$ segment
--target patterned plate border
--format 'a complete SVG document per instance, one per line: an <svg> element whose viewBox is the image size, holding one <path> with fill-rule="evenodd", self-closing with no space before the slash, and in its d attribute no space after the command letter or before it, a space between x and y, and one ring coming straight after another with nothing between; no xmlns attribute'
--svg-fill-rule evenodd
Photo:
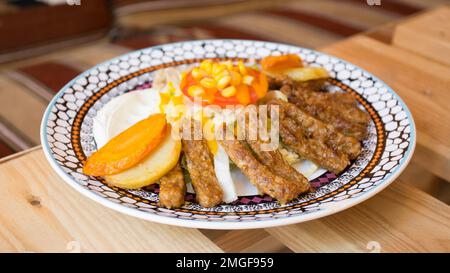
<svg viewBox="0 0 450 273"><path fill-rule="evenodd" d="M133 52L116 58L96 66L82 74L70 82L57 94L49 105L44 116L41 127L41 139L46 156L52 166L65 181L85 195L109 207L134 216L163 223L202 228L237 229L275 226L315 219L341 210L356 204L372 196L385 187L400 173L407 164L415 147L415 131L413 119L407 107L394 91L373 75L340 59L310 50L293 46L265 42L242 40L205 40L203 41L183 42L154 47ZM245 211L232 213L220 211L199 211L188 209L169 210L157 207L157 204L130 192L117 189L113 189L123 197L133 200L128 207L126 203L117 203L106 198L76 181L77 175L67 173L73 171L56 160L55 147L50 147L49 138L54 138L48 130L55 114L55 107L63 105L65 92L70 89L81 79L90 79L89 75L98 70L113 63L122 64L121 60L128 56L145 56L145 51L162 50L166 47L174 48L185 45L208 47L212 44L232 43L236 48L242 44L252 47L260 46L281 49L277 52L309 53L314 54L318 57L324 56L338 64L354 68L357 72L386 89L385 94L390 94L398 104L407 121L403 127L408 127L407 147L398 164L388 171L385 176L366 187L362 190L351 192L357 186L366 184L365 175L375 168L380 161L385 160L382 156L386 146L385 131L386 122L375 108L373 102L370 102L346 83L345 75L334 75L338 79L333 79L332 83L355 96L366 109L374 120L377 133L377 145L373 157L364 169L352 180L333 191L312 200L261 211ZM195 62L203 58L182 59L178 61L175 57L171 61L143 68L129 73L110 81L107 85L95 90L89 100L75 107L72 111L77 110L73 124L70 140L75 152L67 156L74 158L80 162L84 161L85 155L81 146L80 134L84 117L92 105L111 89L118 86L122 83L163 66L181 65L190 62ZM244 55L232 54L228 50L225 59L245 59ZM133 203L140 203L140 208L136 209ZM208 56L214 58L221 55L218 51L216 56ZM68 109L61 108L56 110L64 111ZM354 82L347 80L350 85Z"/></svg>

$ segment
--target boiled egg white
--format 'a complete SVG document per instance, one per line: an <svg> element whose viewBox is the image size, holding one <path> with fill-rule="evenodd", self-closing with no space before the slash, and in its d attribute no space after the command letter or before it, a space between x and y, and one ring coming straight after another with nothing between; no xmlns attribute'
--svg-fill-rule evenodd
<svg viewBox="0 0 450 273"><path fill-rule="evenodd" d="M157 90L151 88L142 90L134 91L129 92L114 98L101 108L97 113L93 120L93 135L98 148L102 147L111 139L136 123L152 114L159 113L160 96Z"/></svg>
<svg viewBox="0 0 450 273"><path fill-rule="evenodd" d="M300 162L295 163L291 166L293 167L299 172L305 176L306 178L310 178L319 168L319 166L312 162L308 160L302 159L304 160L300 160Z"/></svg>
<svg viewBox="0 0 450 273"><path fill-rule="evenodd" d="M217 144L217 149L214 155L214 165L216 177L223 191L223 196L222 200L226 203L230 203L238 198L237 192L231 175L230 166L230 161L228 156L223 148L220 144Z"/></svg>

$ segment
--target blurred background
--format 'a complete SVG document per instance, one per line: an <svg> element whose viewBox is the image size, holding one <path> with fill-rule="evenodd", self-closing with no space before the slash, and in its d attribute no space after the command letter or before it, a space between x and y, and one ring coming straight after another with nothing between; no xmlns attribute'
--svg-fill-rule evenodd
<svg viewBox="0 0 450 273"><path fill-rule="evenodd" d="M175 41L216 38L236 38L274 41L319 49L345 38L362 32L380 41L390 40L389 25L403 18L449 2L445 0L281 0L104 0L0 0L0 158L40 144L39 128L42 115L49 101L61 87L81 72L101 62L133 50ZM432 188L446 187L437 197L449 203L450 190L446 182L441 183L438 178L430 177ZM415 166L408 174L413 175L421 171L419 166Z"/></svg>

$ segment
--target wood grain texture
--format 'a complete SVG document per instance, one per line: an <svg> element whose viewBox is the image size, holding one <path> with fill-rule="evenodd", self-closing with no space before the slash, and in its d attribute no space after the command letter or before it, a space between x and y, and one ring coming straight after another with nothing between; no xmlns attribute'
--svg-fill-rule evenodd
<svg viewBox="0 0 450 273"><path fill-rule="evenodd" d="M5 120L12 125L23 135L27 136L31 141L33 145L37 145L40 141L39 135L40 121L44 112L48 102L44 100L34 93L29 91L23 84L3 74L0 74L0 100L1 104L0 111L0 118Z"/></svg>
<svg viewBox="0 0 450 273"><path fill-rule="evenodd" d="M41 145L39 145L25 150L12 154L11 155L0 158L0 164L4 163L11 160L18 158L27 154L33 151L42 149Z"/></svg>
<svg viewBox="0 0 450 273"><path fill-rule="evenodd" d="M130 13L121 9L117 10L118 18L117 16L118 24L123 26L139 28L148 28L157 25L168 25L183 22L183 23L204 20L213 20L228 15L259 9L262 9L284 4L290 0L280 0L276 1L270 0L250 0L248 1L241 1L215 5L211 5L170 9L160 10L155 11L150 9L142 8L138 11Z"/></svg>
<svg viewBox="0 0 450 273"><path fill-rule="evenodd" d="M27 153L21 157L0 164L0 179L1 183L0 194L0 252L58 252L77 251L78 245L81 252L221 252L222 250L213 243L198 230L158 224L142 220L113 211L81 195L61 180L51 168L44 157L41 149Z"/></svg>
<svg viewBox="0 0 450 273"><path fill-rule="evenodd" d="M386 189L372 198L350 209L318 220L282 227L265 229L266 231L278 239L295 252L370 252L374 251L387 252L450 252L450 207L422 192L412 187L397 181Z"/></svg>
<svg viewBox="0 0 450 273"><path fill-rule="evenodd" d="M290 20L281 16L274 16L261 13L253 13L251 14L239 14L222 19L217 21L219 24L242 30L248 33L251 33L271 41L293 44L312 48L326 45L339 40L340 36L332 33L322 32L318 32L314 27L304 23L296 21L294 23ZM304 38L308 36L308 40Z"/></svg>
<svg viewBox="0 0 450 273"><path fill-rule="evenodd" d="M209 238L219 247L226 252L237 253L279 253L292 252L285 245L265 231L264 229L250 229L246 230L233 230L229 231L225 230L201 230L203 234L204 234Z"/></svg>
<svg viewBox="0 0 450 273"><path fill-rule="evenodd" d="M417 129L417 145L415 153L418 162L435 174L450 181L450 129L448 105L450 101L450 93L447 89L450 85L450 67L440 64L418 55L364 36L356 36L323 49L323 51L344 59L367 70L384 81L398 93L412 112Z"/></svg>
<svg viewBox="0 0 450 273"><path fill-rule="evenodd" d="M394 45L430 59L450 66L450 6L444 6L414 17L401 23L397 24L392 42Z"/></svg>
<svg viewBox="0 0 450 273"><path fill-rule="evenodd" d="M382 12L374 12L374 10L355 2L347 1L341 1L338 3L333 0L322 0L318 1L304 0L299 1L293 1L285 6L283 8L298 10L320 15L328 18L332 18L338 21L351 25L365 28L371 28L384 23L394 20L399 17L392 13Z"/></svg>
<svg viewBox="0 0 450 273"><path fill-rule="evenodd" d="M415 162L415 157L414 155L407 168L403 171L399 178L403 181L407 181L409 186L410 185L430 195L448 205L450 205L450 183L447 181L435 175L430 172L425 168L419 164Z"/></svg>

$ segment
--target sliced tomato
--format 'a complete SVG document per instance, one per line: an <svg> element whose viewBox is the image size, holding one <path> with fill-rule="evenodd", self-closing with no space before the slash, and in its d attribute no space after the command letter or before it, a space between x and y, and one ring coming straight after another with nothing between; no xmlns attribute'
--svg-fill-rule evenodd
<svg viewBox="0 0 450 273"><path fill-rule="evenodd" d="M253 69L248 69L250 75L255 78L254 83L246 88L238 87L238 91L236 95L228 98L222 96L218 90L207 90L201 99L203 106L212 104L217 105L224 108L228 105L246 105L255 103L262 97L266 94L267 90L267 78L261 73ZM180 87L184 95L188 97L192 102L194 99L188 92L189 87L193 85L199 85L199 83L195 80L190 71L183 78L181 82Z"/></svg>

